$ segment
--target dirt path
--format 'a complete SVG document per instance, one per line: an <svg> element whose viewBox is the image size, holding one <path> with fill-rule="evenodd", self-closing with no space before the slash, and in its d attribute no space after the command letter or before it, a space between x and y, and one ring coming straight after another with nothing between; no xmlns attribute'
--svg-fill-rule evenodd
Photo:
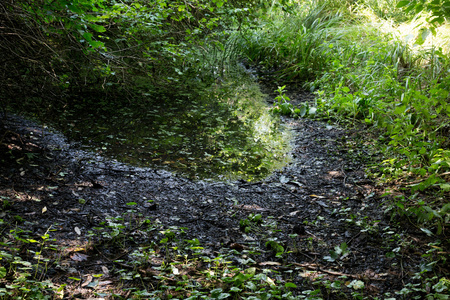
<svg viewBox="0 0 450 300"><path fill-rule="evenodd" d="M34 235L42 235L52 227L51 237L66 248L61 259L68 262L67 268L50 268L46 275L61 283L66 282L73 267L82 275L101 271L99 266L117 257L116 253L88 251L89 259L83 261L69 260L75 248L88 240L87 233L117 218L124 218L131 209L134 217L141 215L165 226L186 227L186 239L198 238L210 255L224 247L238 250L254 248L261 249L260 254L252 257L256 264L268 261L277 261L281 266L272 267L281 271L285 265L296 266L294 280L298 287L307 286L319 275L332 280L346 274L348 280L358 279L364 282L366 295L379 295L400 290L405 283L411 281L411 274L416 272L421 259L406 243L415 244L414 239L426 239L411 228L416 237L408 236L408 229L397 230L383 214L383 201L370 179L366 178L364 162L371 155L365 151L357 132L350 132L327 124L306 119L286 120L295 132L293 144L293 163L262 181L252 183L238 182L192 181L166 171L132 167L78 150L76 145L66 144L63 137L22 119L10 116L2 129L0 196L10 204L3 208L2 218L13 227L27 228ZM126 245L127 251L120 255L125 262L132 259L129 255L144 237L139 235L139 227L129 231L137 243ZM284 249L284 256L278 259L268 241L274 241ZM88 298L89 290L77 291L78 298ZM236 258L235 265L243 263ZM396 253L393 249L401 247Z"/></svg>

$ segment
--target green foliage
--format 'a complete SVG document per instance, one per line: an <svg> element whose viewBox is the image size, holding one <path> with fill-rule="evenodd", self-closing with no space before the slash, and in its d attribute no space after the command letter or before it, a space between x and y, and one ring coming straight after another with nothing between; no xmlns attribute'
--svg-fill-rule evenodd
<svg viewBox="0 0 450 300"><path fill-rule="evenodd" d="M286 95L284 94L284 90L286 86L278 87L277 93L278 91L279 95L275 98L274 106L272 109L273 112L278 113L282 115L286 115L290 116L290 115L294 114L294 107L290 102L290 98Z"/></svg>
<svg viewBox="0 0 450 300"><path fill-rule="evenodd" d="M324 260L331 262L334 262L339 259L341 260L343 259L350 254L347 244L344 242L339 245L335 246L334 250L330 250L330 255L324 257Z"/></svg>
<svg viewBox="0 0 450 300"><path fill-rule="evenodd" d="M446 72L450 63L447 50L439 47L422 48L430 30L438 31L446 15L447 1L345 1L329 0L305 2L293 6L289 14L274 9L269 19L263 21L263 26L250 33L239 43L249 60L256 64L263 73L275 73L273 80L277 82L300 81L317 94L316 103L312 109L317 116L349 124L363 123L379 131L378 148L388 157L380 166L378 175L386 180L392 179L414 181L406 187L418 199L405 202L399 209L402 215L415 218L421 226L433 228L440 234L444 232L448 216L446 198L450 189L446 177L449 171L448 132L450 121L450 108L448 100L448 91L450 80ZM416 29L419 33L401 37L402 33L396 32L396 26L403 26L422 10L429 10L432 16L426 20L434 24L434 29ZM304 116L312 112L307 105L297 108L293 106L281 86L272 111L289 116Z"/></svg>
<svg viewBox="0 0 450 300"><path fill-rule="evenodd" d="M266 70L276 70L274 75L276 82L285 82L293 80L307 80L313 78L327 67L328 62L326 53L330 50L329 44L335 37L328 29L340 19L340 15L323 16L326 6L325 4L311 8L296 9L291 15L276 15L259 29L253 32L242 41L241 46L248 59Z"/></svg>
<svg viewBox="0 0 450 300"><path fill-rule="evenodd" d="M397 7L400 1L398 0L365 0L359 2L360 5L368 9L375 14L378 18L386 20L392 20L396 22L396 23L400 23L411 19L415 16L405 13L403 9Z"/></svg>
<svg viewBox="0 0 450 300"><path fill-rule="evenodd" d="M426 19L431 25L435 27L444 23L445 19L450 16L450 1L446 0L403 0L398 2L397 7L399 8L403 8L406 13L412 12L419 13L425 10L431 13L431 16Z"/></svg>
<svg viewBox="0 0 450 300"><path fill-rule="evenodd" d="M309 104L305 102L299 107L294 107L294 105L290 103L290 98L286 95L284 90L286 86L281 86L283 87L278 87L277 92L280 94L275 97L275 101L271 110L273 113L289 116L296 118L298 117L313 116L316 111L316 107L309 107Z"/></svg>
<svg viewBox="0 0 450 300"><path fill-rule="evenodd" d="M0 31L5 40L0 46L5 55L1 59L2 65L7 62L14 61L4 73L6 79L0 88L3 92L2 107L9 106L19 110L31 110L29 106L48 109L61 105L69 107L82 102L97 104L119 103L139 99L144 95L155 97L165 94L172 94L176 90L192 90L194 97L195 91L209 85L222 74L231 52L227 38L234 29L251 25L259 9L269 9L258 1L207 1L201 0L181 1L147 1L143 0L127 1L98 0L56 1L43 0L31 1L7 1L2 3ZM198 57L212 48L219 51L222 58L219 73L215 68L216 61L210 60L210 66L205 66L205 60ZM24 96L32 94L34 98Z"/></svg>

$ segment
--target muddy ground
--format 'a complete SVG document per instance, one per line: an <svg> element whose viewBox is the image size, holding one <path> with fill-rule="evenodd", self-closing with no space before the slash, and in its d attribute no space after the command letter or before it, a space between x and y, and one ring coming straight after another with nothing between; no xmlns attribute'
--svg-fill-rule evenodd
<svg viewBox="0 0 450 300"><path fill-rule="evenodd" d="M366 176L367 163L377 159L364 146L364 131L342 129L335 125L308 119L285 119L295 134L292 149L293 163L259 182L223 182L203 180L194 181L164 170L134 167L79 150L76 144L68 143L62 135L15 116L8 115L0 128L1 134L0 196L4 202L1 217L4 221L3 232L6 238L11 229L20 228L29 230L29 236L38 236L48 232L57 245L64 247L58 264L50 264L44 276L59 284L73 282L68 278L101 272L100 266L105 265L112 269L112 262L119 257L124 265L133 258L128 255L146 237L139 236L139 228L134 228L128 233L135 236L135 244L129 243L116 251L115 246L84 249L87 260L72 259L78 247L87 243L87 233L113 217L120 217L132 210L166 226L186 227L185 239L198 238L208 255L214 256L222 247L240 250L255 247L262 250L260 255L251 256L257 266L266 261L279 262L271 268L280 269L296 266L292 280L298 285L298 292L310 286L315 276L321 275L332 280L345 274L349 280L358 279L365 283L364 295L372 297L401 290L411 279L422 261L420 248L427 243L428 237L412 225L400 227L384 214L386 207L382 189ZM261 214L263 220L279 231L245 229L240 222L251 215ZM90 288L77 286L65 298L86 299L93 296ZM348 245L349 253L332 261L323 258L344 242ZM271 238L291 252L278 259L266 243ZM307 94L291 95L293 101L311 100ZM112 274L110 285L116 284L119 280ZM328 294L329 299L339 298L333 294ZM243 261L236 260L238 266Z"/></svg>

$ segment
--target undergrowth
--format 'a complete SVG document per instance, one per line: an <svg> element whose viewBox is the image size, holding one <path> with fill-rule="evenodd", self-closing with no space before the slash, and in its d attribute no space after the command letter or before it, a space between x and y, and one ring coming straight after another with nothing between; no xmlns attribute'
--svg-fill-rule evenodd
<svg viewBox="0 0 450 300"><path fill-rule="evenodd" d="M394 220L405 220L435 239L421 255L422 261L411 282L398 291L383 295L384 299L448 299L449 278L439 270L448 263L448 225L450 220L449 185L450 166L449 133L450 117L449 92L450 86L447 23L436 29L436 35L427 36L422 28L423 17L404 13L396 8L397 0L321 0L296 2L284 10L273 9L258 28L232 34L227 43L217 40L212 48L191 48L183 53L184 69L172 68L165 85L184 79L176 87L188 87L202 81L221 83L228 66L233 66L240 57L237 46L249 61L280 86L273 112L299 117L311 117L329 120L347 125L364 125L377 139L376 151L382 152L385 158L381 164L371 169L371 175L384 181L390 200L383 206ZM288 263L287 256L296 249L296 236L291 236L292 242L280 241L271 233L276 231L276 221L254 213L238 222L243 233L259 235L264 245L231 245L213 253L194 238L185 238L186 228L169 227L138 214L131 209L127 215L107 219L87 234L88 241L71 248L57 243L52 236L56 233L57 223L40 236L34 236L26 228L29 224L19 215L11 216L8 207L12 199L2 198L0 257L0 298L5 299L61 299L78 287L90 287L95 296L123 299L321 299L333 297L337 299L366 299L364 281L354 278L341 278L331 281ZM401 258L406 250L416 251L411 242L389 228L380 229L356 213L351 215L344 209L335 213L351 226L356 226L364 233L378 232L383 237L389 258ZM102 258L109 263L86 279L68 265L68 256L74 261L84 261L87 255L96 255L112 248L118 252ZM317 96L315 102L294 107L285 93L285 84L300 81ZM349 255L348 245L340 242L322 259L330 263L338 263ZM256 267L254 258L263 251L272 253L274 260ZM60 270L66 276L59 282L48 281L50 270ZM315 280L293 281L291 276L294 272ZM110 287L109 275L119 278L119 287ZM188 72L204 74L199 76L171 78ZM313 250L313 242L302 241ZM144 79L144 91L148 82Z"/></svg>
<svg viewBox="0 0 450 300"><path fill-rule="evenodd" d="M315 103L307 103L295 108L281 89L279 99L273 108L273 112L299 117L308 115L349 125L365 125L367 131L378 135L376 150L384 154L385 159L380 166L371 171L372 175L384 181L390 188L389 194L403 193L403 198L394 197L387 208L392 214L415 219L414 223L439 235L445 231L450 220L449 186L450 156L448 136L450 120L449 88L450 84L448 49L445 45L447 24L436 29L436 35L424 36L423 19L420 15L406 14L396 7L398 1L344 1L330 0L304 2L289 14L281 12L273 13L262 28L252 33L241 46L247 57L263 71L275 72L274 80L281 85L294 81L306 81L304 86L316 94Z"/></svg>

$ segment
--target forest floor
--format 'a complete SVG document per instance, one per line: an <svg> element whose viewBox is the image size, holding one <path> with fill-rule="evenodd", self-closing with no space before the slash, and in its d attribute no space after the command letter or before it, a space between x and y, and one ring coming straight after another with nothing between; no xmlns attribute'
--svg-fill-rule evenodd
<svg viewBox="0 0 450 300"><path fill-rule="evenodd" d="M366 175L367 164L379 159L368 151L370 142L364 131L343 129L338 126L308 119L284 119L295 134L292 143L292 162L285 168L258 182L226 182L202 180L194 181L164 170L134 167L77 149L77 145L68 143L63 136L17 116L7 115L0 129L1 144L0 197L3 202L0 213L3 244L0 248L5 253L15 249L12 254L37 265L36 251L45 258L42 269L35 269L40 281L47 279L57 285L66 284L63 299L108 299L113 295L130 296L129 287L148 283L146 290L156 289L161 280L161 267L165 263L157 258L157 254L178 253L164 246L169 229L184 240L199 239L202 255L213 259L226 248L233 252L228 258L232 264L243 269L253 267L256 273L263 271L274 279L275 285L291 282L296 285L291 294L300 296L305 289L320 289L322 297L328 299L346 299L353 291L370 298L397 293L407 284L418 282L413 278L425 261L422 255L432 239L412 224L400 225L385 213L388 203L382 195L385 190ZM134 254L145 246L154 249L152 258L138 259ZM294 102L311 101L311 95L301 92L289 95ZM181 275L194 277L208 266L204 263ZM125 272L141 275L136 279L123 277ZM329 285L338 280L343 283L341 288ZM178 270L167 280L166 284L177 278ZM360 282L363 286L350 286L348 282ZM103 274L100 282L96 279L95 274Z"/></svg>

